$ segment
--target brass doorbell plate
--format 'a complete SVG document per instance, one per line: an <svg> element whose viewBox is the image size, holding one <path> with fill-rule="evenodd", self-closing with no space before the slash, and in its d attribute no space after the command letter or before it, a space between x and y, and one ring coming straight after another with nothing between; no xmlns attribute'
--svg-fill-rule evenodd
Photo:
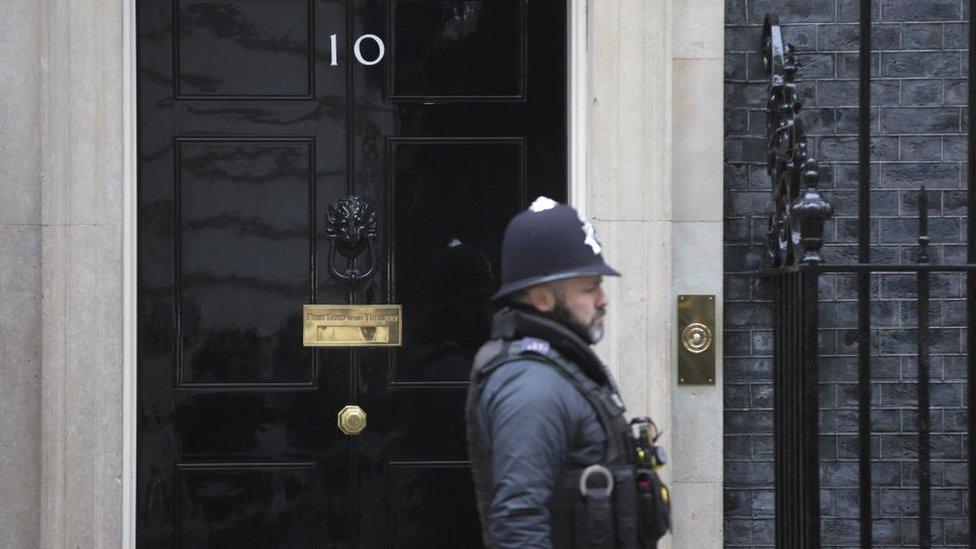
<svg viewBox="0 0 976 549"><path fill-rule="evenodd" d="M678 385L715 385L715 295L679 295L677 300L678 352Z"/></svg>

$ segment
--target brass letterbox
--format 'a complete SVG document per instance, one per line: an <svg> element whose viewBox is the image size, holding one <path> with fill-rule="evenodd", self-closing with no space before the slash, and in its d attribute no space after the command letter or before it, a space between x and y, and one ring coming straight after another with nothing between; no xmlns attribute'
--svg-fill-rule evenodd
<svg viewBox="0 0 976 549"><path fill-rule="evenodd" d="M402 310L400 305L310 305L303 306L303 346L308 347L400 346L402 337Z"/></svg>

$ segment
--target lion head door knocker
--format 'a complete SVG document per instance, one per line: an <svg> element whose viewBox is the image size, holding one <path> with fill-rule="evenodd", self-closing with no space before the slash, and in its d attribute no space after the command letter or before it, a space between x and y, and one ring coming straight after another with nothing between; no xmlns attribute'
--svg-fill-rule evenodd
<svg viewBox="0 0 976 549"><path fill-rule="evenodd" d="M350 291L357 291L366 283L376 270L376 259L373 241L377 234L377 221L373 203L358 196L352 195L344 199L339 199L330 205L326 214L325 225L325 237L334 243L328 261L329 272L338 281L345 284ZM357 259L365 251L369 251L365 270L357 266ZM337 265L337 255L341 255L345 260L345 266L341 268Z"/></svg>

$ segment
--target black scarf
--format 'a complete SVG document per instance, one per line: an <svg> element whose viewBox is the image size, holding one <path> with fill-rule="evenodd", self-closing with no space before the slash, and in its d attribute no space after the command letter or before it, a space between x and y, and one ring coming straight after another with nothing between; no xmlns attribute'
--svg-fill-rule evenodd
<svg viewBox="0 0 976 549"><path fill-rule="evenodd" d="M522 337L534 337L546 341L559 353L579 366L584 373L600 385L610 385L614 392L619 392L608 370L584 340L572 330L560 323L547 317L532 307L520 304L507 304L494 316L491 337L495 339L512 340Z"/></svg>

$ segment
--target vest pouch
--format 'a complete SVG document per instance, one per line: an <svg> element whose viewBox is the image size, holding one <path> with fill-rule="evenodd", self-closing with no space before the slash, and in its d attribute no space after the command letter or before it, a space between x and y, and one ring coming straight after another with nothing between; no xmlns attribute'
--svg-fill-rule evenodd
<svg viewBox="0 0 976 549"><path fill-rule="evenodd" d="M655 471L643 468L636 471L636 485L639 521L638 530L638 542L642 548L655 547L658 540L665 535L671 526L671 516L670 493Z"/></svg>
<svg viewBox="0 0 976 549"><path fill-rule="evenodd" d="M614 508L616 527L617 547L623 549L637 548L637 527L638 518L637 499L634 468L632 464L626 463L609 467L613 474L615 483L614 498Z"/></svg>
<svg viewBox="0 0 976 549"><path fill-rule="evenodd" d="M615 549L615 525L613 503L615 485L613 476L609 469L601 465L591 465L584 470L579 479L580 497L576 505L574 536L576 549Z"/></svg>

